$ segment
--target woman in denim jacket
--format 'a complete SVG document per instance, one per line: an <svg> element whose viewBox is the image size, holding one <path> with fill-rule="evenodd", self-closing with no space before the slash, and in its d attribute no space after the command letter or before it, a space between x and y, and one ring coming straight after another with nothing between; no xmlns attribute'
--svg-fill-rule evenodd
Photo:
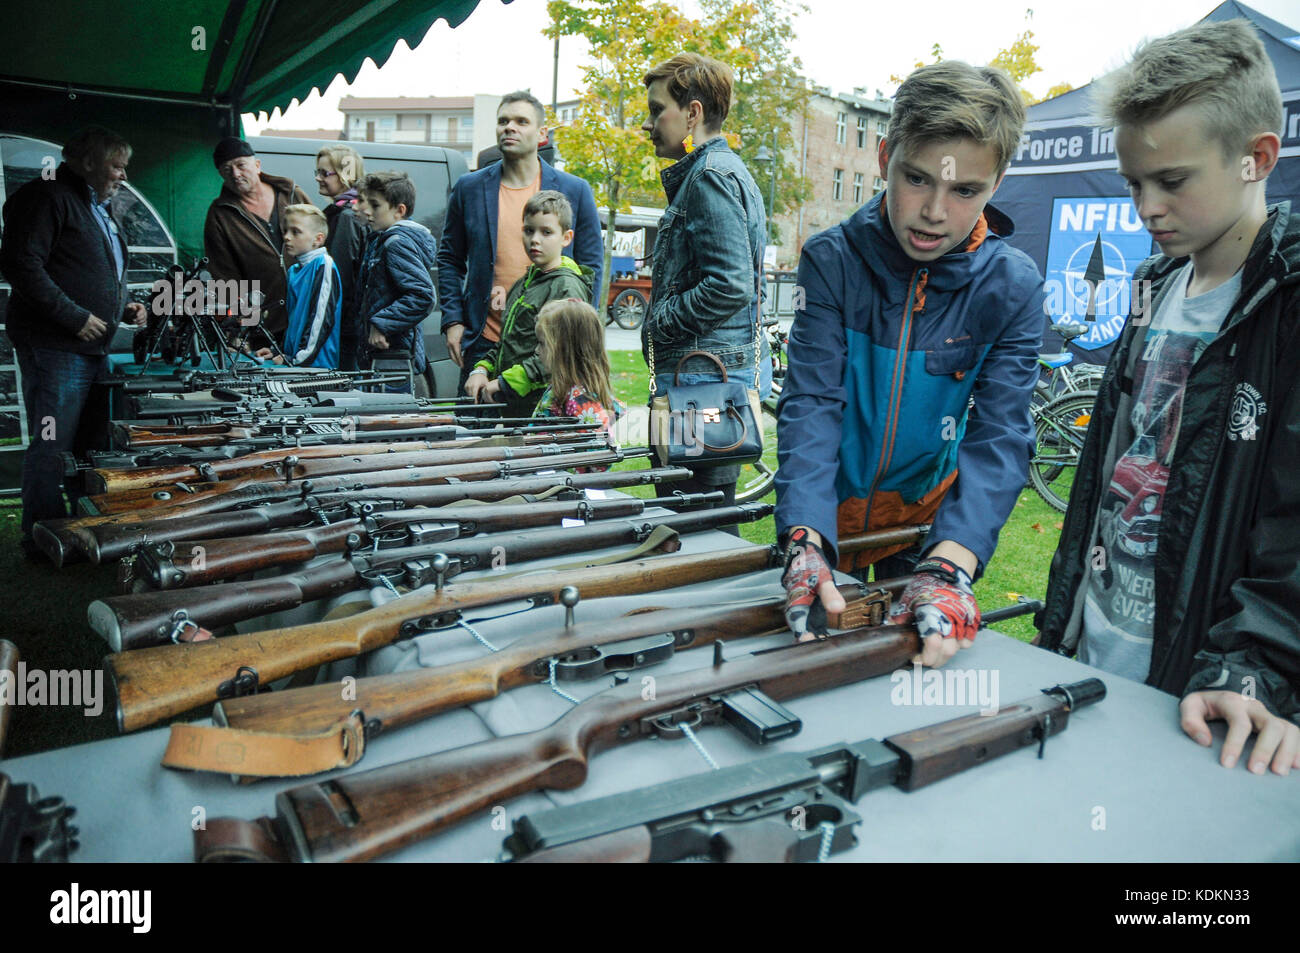
<svg viewBox="0 0 1300 953"><path fill-rule="evenodd" d="M654 248L651 306L642 329L643 351L650 362L649 344L654 346L652 372L658 391L671 385L681 356L698 349L718 356L729 376L766 395L772 382L765 338L758 331L760 281L766 223L763 199L751 175L720 133L729 108L734 74L724 63L696 54L683 53L657 66L643 77L648 93L649 117L642 127L650 136L658 157L678 160L660 174L670 204L660 221ZM740 466L729 465L697 469L693 478L673 486L686 492L723 491L727 499L717 505L732 505ZM684 384L720 379L715 364L695 357L684 366L679 381Z"/></svg>

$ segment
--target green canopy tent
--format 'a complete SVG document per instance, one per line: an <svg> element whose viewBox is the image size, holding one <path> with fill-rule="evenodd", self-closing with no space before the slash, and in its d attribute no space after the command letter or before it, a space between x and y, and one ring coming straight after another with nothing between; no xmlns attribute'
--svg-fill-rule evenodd
<svg viewBox="0 0 1300 953"><path fill-rule="evenodd" d="M218 138L240 132L240 113L270 111L328 86L339 73L351 82L368 56L383 66L399 38L414 48L438 18L456 27L471 14L479 0L315 0L309 4L278 0L189 0L184 4L146 0L124 3L86 3L82 0L43 0L37 13L11 25L20 29L0 57L0 130L60 143L79 127L96 122L114 129L133 143L130 179L153 203L174 234L183 256L200 255L205 209L221 187L210 157Z"/></svg>

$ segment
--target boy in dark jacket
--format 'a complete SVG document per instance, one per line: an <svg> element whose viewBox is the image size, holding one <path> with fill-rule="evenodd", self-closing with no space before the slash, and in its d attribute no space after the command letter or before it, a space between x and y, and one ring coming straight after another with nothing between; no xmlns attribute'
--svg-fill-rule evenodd
<svg viewBox="0 0 1300 953"><path fill-rule="evenodd" d="M421 376L425 369L424 341L419 327L435 304L432 271L438 245L428 229L408 217L414 212L415 187L405 172L379 172L367 176L361 189L361 209L373 233L367 241L357 285L357 310L363 335L359 342L359 367L369 367L376 351L404 349L410 352L413 372ZM406 384L395 389L406 392Z"/></svg>
<svg viewBox="0 0 1300 953"><path fill-rule="evenodd" d="M975 637L980 617L970 586L993 554L998 534L1024 486L1033 434L1028 411L1043 323L1043 280L1032 260L1005 242L1012 224L988 203L1014 154L1024 120L1024 104L1013 82L1000 70L950 61L915 70L898 90L888 137L879 147L879 166L887 171L887 189L844 223L812 237L803 247L798 282L807 298L789 337L789 366L779 409L776 523L787 548L787 621L803 639L825 630L823 611L843 607L831 577L838 536L894 525L932 524L923 561L919 548L887 561L899 546L839 560L840 569L861 571L874 564L877 577L917 573L896 607L900 617L913 616L923 638L923 664L940 664Z"/></svg>
<svg viewBox="0 0 1300 953"><path fill-rule="evenodd" d="M562 255L562 250L573 238L573 210L565 196L558 191L544 190L533 195L525 205L523 216L523 245L531 264L522 278L515 282L507 296L500 343L494 354L476 363L466 382L465 393L481 402L502 402L506 404L505 417L530 417L549 378L546 366L537 356L536 318L543 305L550 301L574 298L584 301L590 300L594 271Z"/></svg>
<svg viewBox="0 0 1300 953"><path fill-rule="evenodd" d="M1207 721L1223 719L1228 727L1219 761L1232 768L1252 732L1259 732L1248 761L1251 772L1286 774L1300 763L1300 517L1296 504L1300 454L1300 225L1286 204L1267 209L1264 181L1278 160L1283 113L1278 83L1263 45L1246 20L1198 24L1143 46L1130 63L1099 83L1101 111L1115 128L1116 153L1139 215L1162 251L1135 271L1133 312L1110 360L1087 434L1050 579L1038 644L1178 695L1182 729L1203 746L1213 743Z"/></svg>

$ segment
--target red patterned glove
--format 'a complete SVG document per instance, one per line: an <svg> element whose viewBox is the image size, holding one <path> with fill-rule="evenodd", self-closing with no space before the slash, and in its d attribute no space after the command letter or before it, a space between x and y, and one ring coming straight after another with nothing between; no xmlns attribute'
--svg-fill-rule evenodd
<svg viewBox="0 0 1300 953"><path fill-rule="evenodd" d="M971 579L964 569L941 557L928 557L917 564L914 576L891 611L891 618L909 615L915 623L922 640L932 635L968 640L973 640L980 625L980 612L971 588Z"/></svg>
<svg viewBox="0 0 1300 953"><path fill-rule="evenodd" d="M825 608L817 594L818 586L824 581L833 578L832 571L820 546L810 541L808 530L800 527L791 534L787 550L786 567L781 582L786 591L785 618L788 626L798 637L810 632L823 638L827 632L827 620Z"/></svg>

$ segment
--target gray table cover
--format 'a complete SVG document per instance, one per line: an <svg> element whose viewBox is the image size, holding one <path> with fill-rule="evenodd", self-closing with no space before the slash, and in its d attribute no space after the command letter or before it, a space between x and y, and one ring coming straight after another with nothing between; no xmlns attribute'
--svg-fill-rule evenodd
<svg viewBox="0 0 1300 953"><path fill-rule="evenodd" d="M1100 675L1109 689L1107 699L1072 716L1067 731L1050 739L1042 761L1028 748L911 794L890 788L869 793L859 804L858 845L833 859L852 861L1248 861L1300 859L1300 774L1251 776L1242 757L1237 769L1225 770L1217 762L1224 726L1216 725L1214 748L1201 748L1181 733L1175 698L1144 685L1109 675L988 630L949 665L996 675L1000 702L1009 704L1056 684ZM226 776L171 771L158 766L168 735L165 728L5 761L2 768L16 781L34 783L43 796L60 795L78 808L81 846L76 861L191 861L193 825L199 817L235 816L249 819L272 813L275 793L306 781L270 780L237 787ZM592 758L588 781L577 790L528 794L388 856L395 861L482 861L495 858L514 818L558 804L569 804L710 770L688 741L651 739L626 744ZM705 727L698 736L721 767L777 753L884 736L970 713L979 707L901 704L902 685L885 677L785 702L804 724L800 735L760 748L725 726ZM533 685L375 737L354 772L490 738L544 727L572 706L545 685ZM581 602L576 611L580 621L611 617L639 607L705 605L779 593L779 570L703 584L668 592ZM456 628L414 638L371 654L358 666L335 666L328 675L379 674L489 654L466 629ZM564 610L558 606L505 615L516 604L469 612L473 627L484 639L503 647L525 631L562 624ZM710 651L682 651L666 664L631 674L635 680L710 664ZM685 537L685 552L749 545L718 532ZM726 644L727 656L790 642L789 634ZM593 682L561 683L568 693L582 699L611 685L609 677ZM304 621L329 608L329 604L296 610ZM351 597L383 602L390 594L375 590Z"/></svg>

